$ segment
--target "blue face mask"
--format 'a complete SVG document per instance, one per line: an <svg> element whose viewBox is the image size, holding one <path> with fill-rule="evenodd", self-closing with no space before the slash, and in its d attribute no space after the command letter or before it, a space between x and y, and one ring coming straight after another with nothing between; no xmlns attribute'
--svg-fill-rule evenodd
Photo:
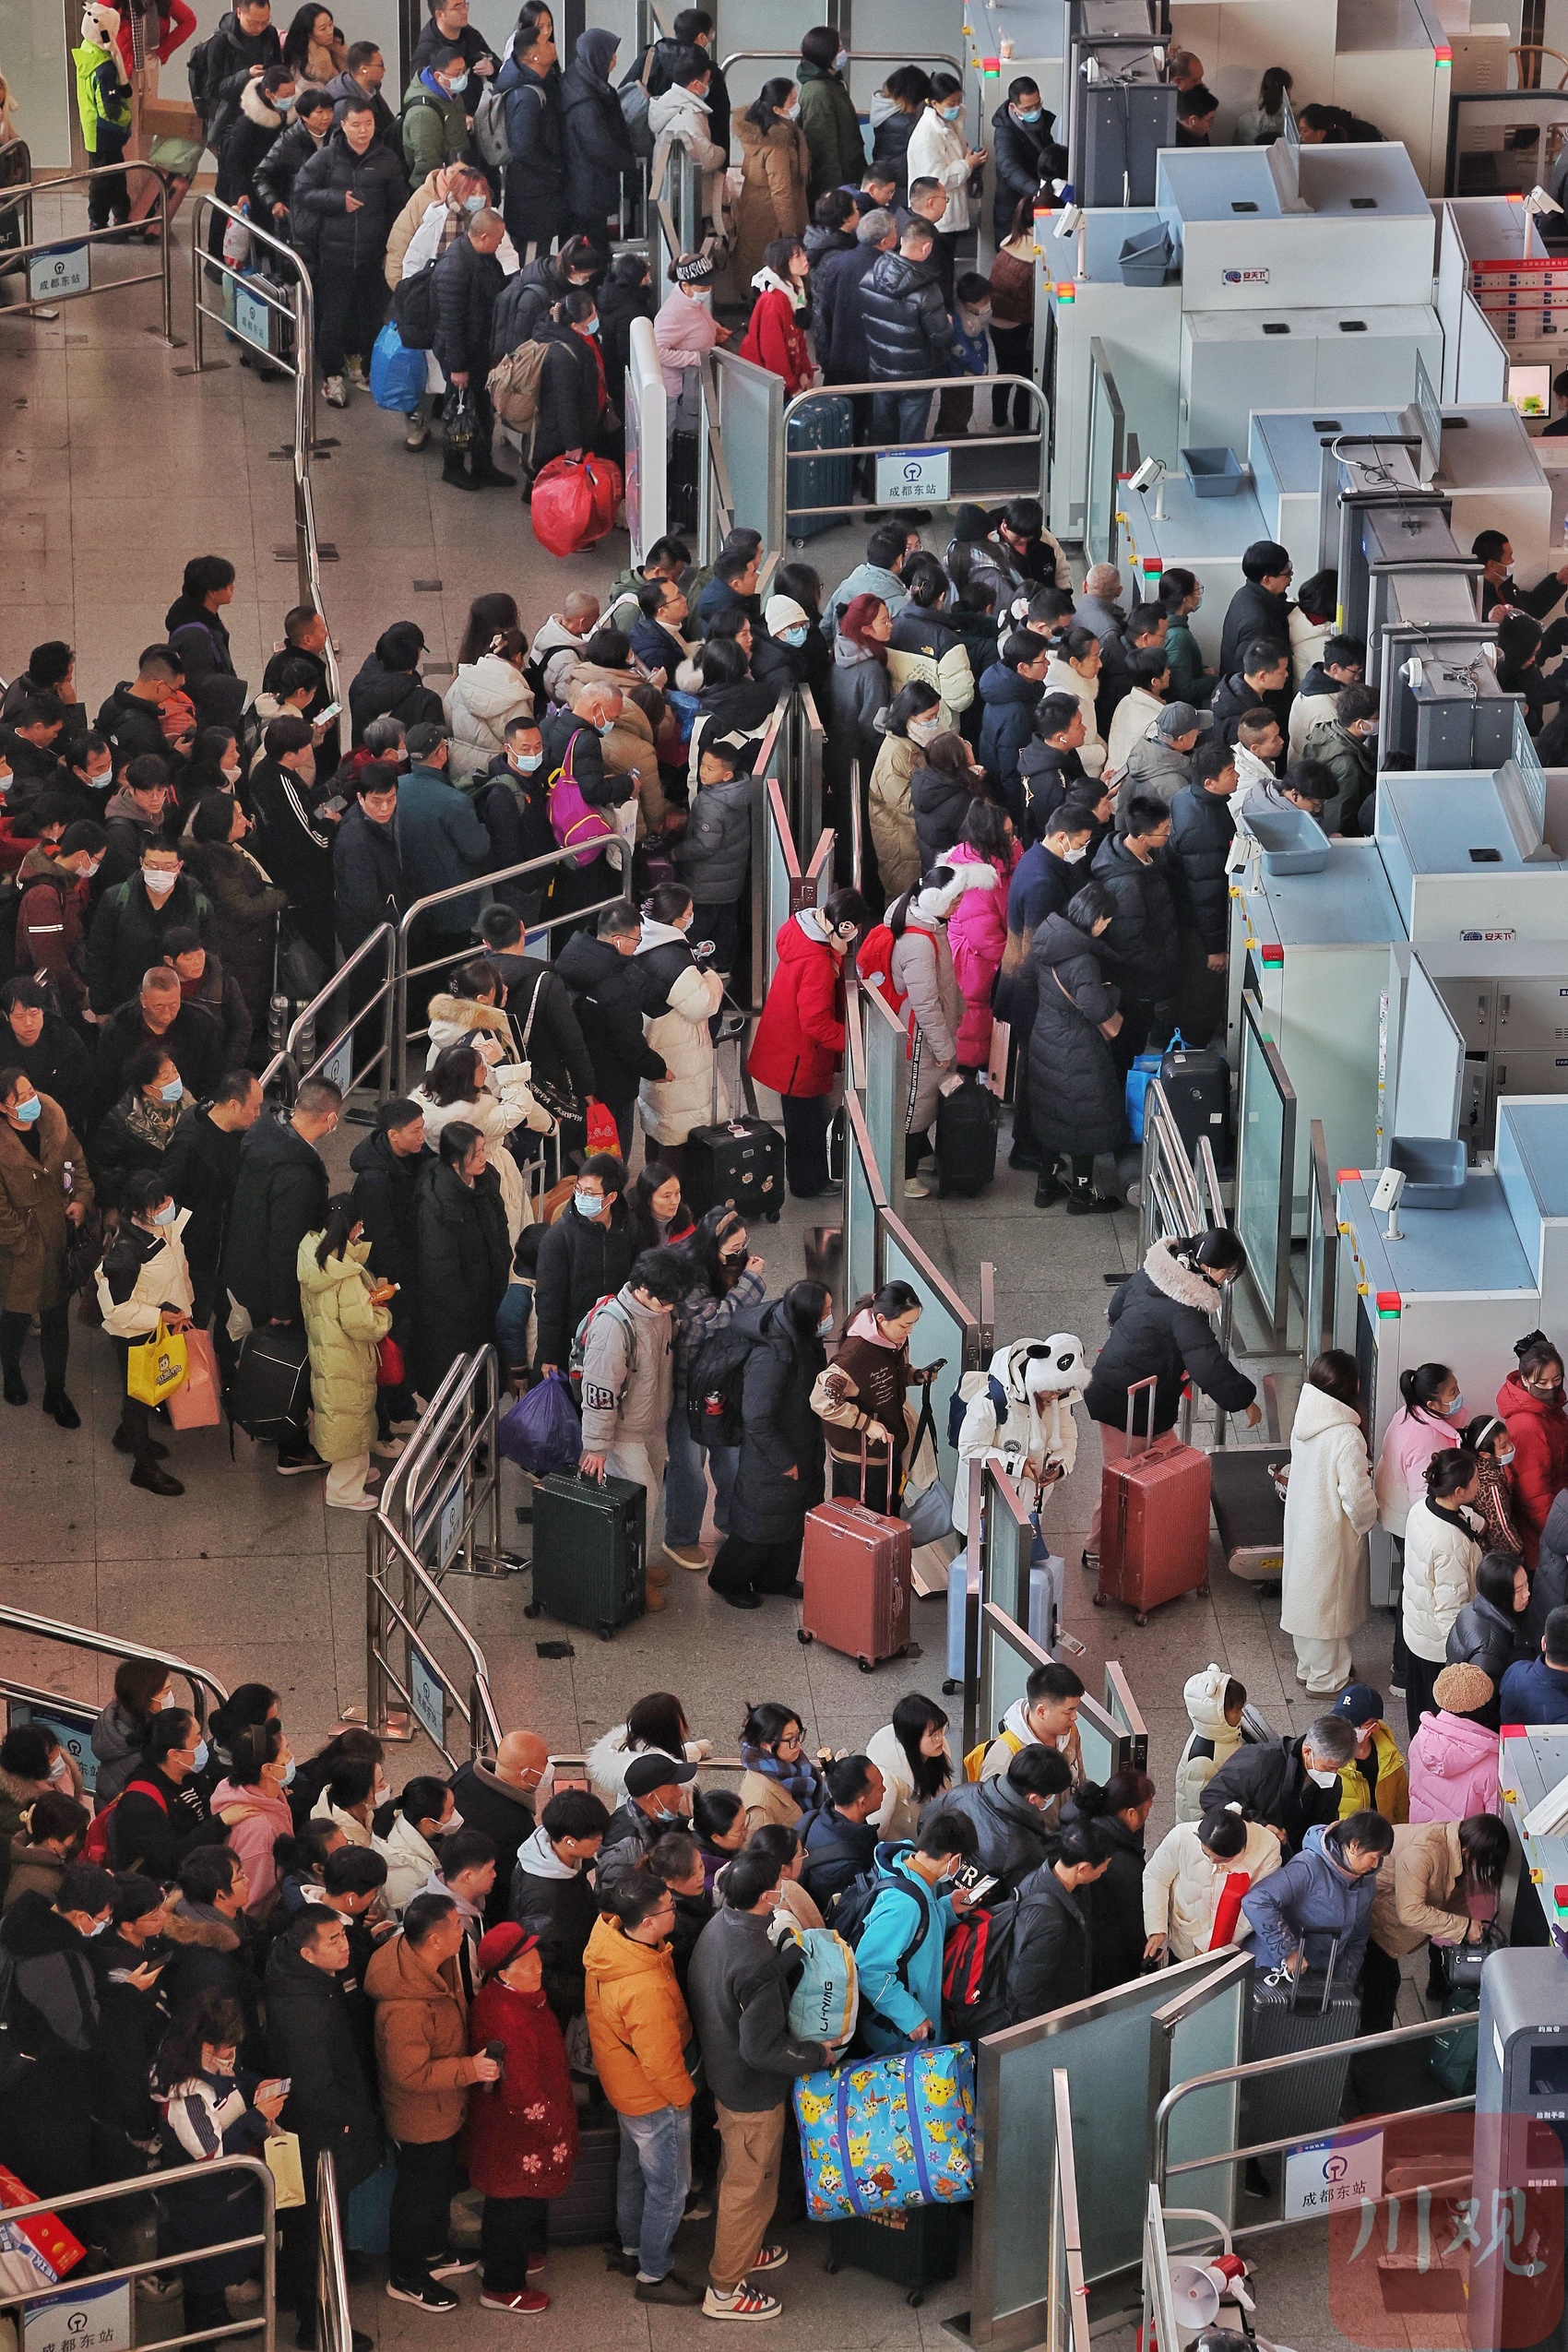
<svg viewBox="0 0 1568 2352"><path fill-rule="evenodd" d="M283 116L287 116L294 108L296 101L293 97L275 96L271 102L275 111Z"/></svg>
<svg viewBox="0 0 1568 2352"><path fill-rule="evenodd" d="M1042 119L1042 109L1038 107L1031 110L1016 110L1016 119L1022 124L1033 125Z"/></svg>
<svg viewBox="0 0 1568 2352"><path fill-rule="evenodd" d="M14 1115L20 1123L31 1125L40 1118L42 1111L42 1099L36 1093L25 1102L18 1105Z"/></svg>
<svg viewBox="0 0 1568 2352"><path fill-rule="evenodd" d="M469 78L468 73L464 71L450 81L447 85L450 94L456 96L461 93L467 86Z"/></svg>
<svg viewBox="0 0 1568 2352"><path fill-rule="evenodd" d="M178 1213L177 1205L171 1199L162 1205L159 1209L153 1212L150 1220L154 1224L164 1227L171 1225L174 1220Z"/></svg>
<svg viewBox="0 0 1568 2352"><path fill-rule="evenodd" d="M614 719L599 723L597 731L600 737L607 737L613 730L615 723Z"/></svg>
<svg viewBox="0 0 1568 2352"><path fill-rule="evenodd" d="M205 1738L197 1741L194 1753L192 1769L196 1774L204 1770L209 1759L209 1749Z"/></svg>
<svg viewBox="0 0 1568 2352"><path fill-rule="evenodd" d="M800 646L806 642L809 629L804 625L796 625L785 629L780 634L780 641L790 646Z"/></svg>
<svg viewBox="0 0 1568 2352"><path fill-rule="evenodd" d="M281 1785L286 1788L294 1781L296 1771L296 1764L294 1760L291 1759L284 1773Z"/></svg>
<svg viewBox="0 0 1568 2352"><path fill-rule="evenodd" d="M158 1088L160 1099L163 1103L172 1105L181 1101L184 1091L183 1080L177 1076Z"/></svg>
<svg viewBox="0 0 1568 2352"><path fill-rule="evenodd" d="M543 755L541 751L539 753L511 755L511 764L517 771L526 774L533 774L542 764Z"/></svg>
<svg viewBox="0 0 1568 2352"><path fill-rule="evenodd" d="M574 1206L578 1215L588 1219L597 1218L602 1212L604 1204L600 1197L577 1191L574 1194Z"/></svg>
<svg viewBox="0 0 1568 2352"><path fill-rule="evenodd" d="M487 200L482 191L463 197L463 208L466 213L474 214L483 208Z"/></svg>
<svg viewBox="0 0 1568 2352"><path fill-rule="evenodd" d="M944 107L938 110L943 120L950 124L958 121L961 111L961 107L955 105L951 107Z"/></svg>

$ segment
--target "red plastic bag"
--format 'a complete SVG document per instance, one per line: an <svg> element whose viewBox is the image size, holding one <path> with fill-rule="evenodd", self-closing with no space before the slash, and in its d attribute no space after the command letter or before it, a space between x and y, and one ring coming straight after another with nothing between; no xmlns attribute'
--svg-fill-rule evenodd
<svg viewBox="0 0 1568 2352"><path fill-rule="evenodd" d="M612 461L595 456L574 461L564 457L551 460L536 477L530 508L535 539L549 552L563 557L591 546L611 530L624 489L621 470Z"/></svg>
<svg viewBox="0 0 1568 2352"><path fill-rule="evenodd" d="M208 1332L192 1327L186 1333L187 1364L186 1378L165 1400L171 1424L180 1430L219 1426L221 1420L221 1376L212 1339Z"/></svg>
<svg viewBox="0 0 1568 2352"><path fill-rule="evenodd" d="M587 1148L589 1156L605 1153L620 1156L619 1134L613 1116L606 1105L596 1099L590 1098L587 1109Z"/></svg>
<svg viewBox="0 0 1568 2352"><path fill-rule="evenodd" d="M376 1379L378 1386L394 1387L403 1384L406 1374L405 1360L400 1344L388 1334L378 1340L376 1351Z"/></svg>

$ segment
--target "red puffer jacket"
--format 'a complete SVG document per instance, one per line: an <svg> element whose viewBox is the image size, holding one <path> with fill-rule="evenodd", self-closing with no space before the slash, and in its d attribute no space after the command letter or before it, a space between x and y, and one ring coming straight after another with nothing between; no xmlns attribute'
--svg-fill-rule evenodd
<svg viewBox="0 0 1568 2352"><path fill-rule="evenodd" d="M1532 1396L1516 1372L1509 1374L1497 1392L1495 1410L1506 1422L1516 1451L1511 1472L1516 1506L1515 1522L1523 1540L1525 1565L1533 1573L1537 1563L1540 1534L1555 1496L1568 1482L1568 1417L1561 1387L1550 1400Z"/></svg>
<svg viewBox="0 0 1568 2352"><path fill-rule="evenodd" d="M782 377L787 399L810 387L814 379L809 343L789 296L776 286L760 292L738 355Z"/></svg>
<svg viewBox="0 0 1568 2352"><path fill-rule="evenodd" d="M491 2041L505 2044L502 2078L493 2085L475 2085L469 2094L466 2130L468 2168L472 2184L488 2196L552 2198L569 2187L577 2155L578 2127L561 2028L541 1992L529 1997L492 1978L480 1988L469 2014L469 2049L477 2054Z"/></svg>
<svg viewBox="0 0 1568 2352"><path fill-rule="evenodd" d="M826 944L815 909L807 909L788 920L776 935L778 964L756 1029L748 1064L752 1077L784 1097L818 1097L829 1094L844 1051L846 1003L841 957Z"/></svg>

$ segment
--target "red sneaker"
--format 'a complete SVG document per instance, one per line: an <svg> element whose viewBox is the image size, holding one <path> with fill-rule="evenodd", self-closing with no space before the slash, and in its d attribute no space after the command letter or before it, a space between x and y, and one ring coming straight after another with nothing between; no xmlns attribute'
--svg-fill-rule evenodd
<svg viewBox="0 0 1568 2352"><path fill-rule="evenodd" d="M507 2296L481 2290L479 2300L481 2307L495 2310L508 2311L523 2315L539 2315L549 2310L551 2299L547 2294L536 2289L529 2289Z"/></svg>

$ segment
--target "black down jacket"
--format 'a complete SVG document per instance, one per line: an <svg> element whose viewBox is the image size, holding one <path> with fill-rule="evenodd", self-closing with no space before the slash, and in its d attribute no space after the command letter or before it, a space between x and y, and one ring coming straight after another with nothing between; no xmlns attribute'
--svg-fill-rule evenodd
<svg viewBox="0 0 1568 2352"><path fill-rule="evenodd" d="M566 1369L573 1336L583 1317L599 1299L617 1292L625 1281L636 1252L624 1205L617 1201L608 1228L579 1215L571 1202L543 1234L537 1252L535 1297L540 1364Z"/></svg>
<svg viewBox="0 0 1568 2352"><path fill-rule="evenodd" d="M507 56L493 84L503 98L505 141L504 211L516 244L522 231L521 251L532 241L545 242L559 226L564 183L564 148L561 108L561 75L555 66L541 77L532 65Z"/></svg>
<svg viewBox="0 0 1568 2352"><path fill-rule="evenodd" d="M1023 2023L1086 1999L1091 1990L1092 1931L1082 1900L1063 1886L1048 1861L1026 1880L1019 1891L1019 1904L1006 1994L1012 2024Z"/></svg>
<svg viewBox="0 0 1568 2352"><path fill-rule="evenodd" d="M1059 1806L1054 1800L1043 1810L1008 1782L1004 1775L949 1788L928 1807L921 1818L922 1830L939 1818L960 1814L974 1828L979 1841L973 1858L980 1870L1001 1881L993 1901L1017 1892L1024 1880L1045 1860L1047 1841L1055 1824Z"/></svg>
<svg viewBox="0 0 1568 2352"><path fill-rule="evenodd" d="M1228 953L1229 930L1229 893L1225 863L1236 831L1227 798L1193 782L1178 791L1171 804L1172 829L1170 848L1180 863L1184 879L1187 909L1208 956Z"/></svg>
<svg viewBox="0 0 1568 2352"><path fill-rule="evenodd" d="M418 1275L418 1191L425 1172L435 1166L437 1155L426 1145L418 1154L400 1156L393 1150L387 1134L379 1129L358 1144L349 1157L354 1173L353 1202L370 1244L369 1266L377 1279L398 1282L402 1292L411 1292Z"/></svg>
<svg viewBox="0 0 1568 2352"><path fill-rule="evenodd" d="M921 764L911 771L909 790L923 873L930 871L958 840L960 829L973 797L957 776L940 767Z"/></svg>
<svg viewBox="0 0 1568 2352"><path fill-rule="evenodd" d="M1115 1289L1107 1312L1113 1328L1099 1354L1085 1400L1091 1418L1115 1428L1126 1429L1128 1388L1152 1374L1157 1380L1153 1428L1158 1434L1175 1425L1184 1377L1229 1412L1240 1412L1255 1400L1255 1385L1223 1354L1208 1317L1221 1295L1206 1277L1174 1255L1164 1241L1152 1244L1142 1268ZM1145 1407L1140 1398L1137 1428L1143 1432Z"/></svg>
<svg viewBox="0 0 1568 2352"><path fill-rule="evenodd" d="M1049 914L1010 992L1011 1020L1029 1034L1028 1104L1035 1134L1043 1154L1112 1152L1126 1140L1123 1085L1108 1042L1098 1027L1118 1009L1120 992L1105 976L1109 957L1101 943L1071 924L1063 914Z"/></svg>
<svg viewBox="0 0 1568 2352"><path fill-rule="evenodd" d="M494 311L492 325L492 355L495 362L536 337L552 308L572 290L554 254L540 254L508 279Z"/></svg>
<svg viewBox="0 0 1568 2352"><path fill-rule="evenodd" d="M568 208L576 219L601 223L620 210L623 177L636 172L636 160L617 94L601 70L615 54L615 36L592 28L578 37L574 62L563 74L561 93Z"/></svg>
<svg viewBox="0 0 1568 2352"><path fill-rule="evenodd" d="M466 372L476 382L488 374L493 314L506 276L496 255L478 252L468 234L459 236L435 264L433 288L435 315L434 350L439 365L447 376Z"/></svg>
<svg viewBox="0 0 1568 2352"><path fill-rule="evenodd" d="M265 1113L244 1137L222 1264L222 1279L259 1326L275 1318L297 1323L302 1315L296 1262L300 1243L307 1233L319 1232L326 1225L330 1191L327 1170L317 1151L290 1126Z"/></svg>
<svg viewBox="0 0 1568 2352"><path fill-rule="evenodd" d="M1126 996L1150 1005L1170 1000L1175 993L1179 966L1179 922L1173 880L1180 873L1164 852L1156 851L1146 866L1133 855L1121 837L1107 837L1093 860L1092 873L1110 891L1117 907L1106 939L1120 960Z"/></svg>
<svg viewBox="0 0 1568 2352"><path fill-rule="evenodd" d="M865 278L861 305L870 376L873 380L910 380L955 373L951 357L955 331L944 302L938 271L932 261L913 262L896 250L882 254Z"/></svg>
<svg viewBox="0 0 1568 2352"><path fill-rule="evenodd" d="M614 946L587 932L571 932L554 962L554 971L571 991L581 1030L594 1067L597 1095L610 1106L630 1103L644 1078L657 1081L669 1075L662 1057L645 1041L641 1004L631 959L621 956Z"/></svg>
<svg viewBox="0 0 1568 2352"><path fill-rule="evenodd" d="M416 670L387 670L374 650L366 659L350 685L349 697L354 743L360 742L367 727L378 717L394 716L406 730L419 723L445 723L445 713L441 696L425 684Z"/></svg>
<svg viewBox="0 0 1568 2352"><path fill-rule="evenodd" d="M415 1381L423 1395L432 1395L455 1359L493 1343L495 1313L507 1286L511 1259L505 1211L495 1170L487 1166L468 1186L453 1169L437 1160L422 1181L417 1206L418 1277L415 1307Z"/></svg>
<svg viewBox="0 0 1568 2352"><path fill-rule="evenodd" d="M1446 1657L1449 1664L1463 1663L1478 1666L1492 1681L1493 1696L1486 1709L1479 1711L1479 1719L1494 1728L1501 1727L1501 1685L1506 1669L1535 1655L1526 1635L1525 1619L1506 1616L1479 1595L1461 1609L1447 1635Z"/></svg>
<svg viewBox="0 0 1568 2352"><path fill-rule="evenodd" d="M569 449L590 450L597 448L601 410L600 369L588 339L569 324L544 318L533 339L548 347L538 386L538 410L532 449L535 470Z"/></svg>
<svg viewBox="0 0 1568 2352"><path fill-rule="evenodd" d="M283 1942L272 1948L266 1973L267 2044L269 2064L291 2082L284 2128L298 2132L306 2177L313 2180L321 2152L332 2155L338 2186L345 2193L375 2170L383 2151L376 2094L367 2076L341 1978L327 1974Z"/></svg>
<svg viewBox="0 0 1568 2352"><path fill-rule="evenodd" d="M356 156L340 128L302 167L295 179L291 202L291 225L295 245L314 269L349 267L383 260L392 225L410 195L399 157L375 140L362 156ZM345 200L351 193L362 208L349 211Z"/></svg>
<svg viewBox="0 0 1568 2352"><path fill-rule="evenodd" d="M1069 165L1066 150L1054 139L1055 115L1045 110L1036 125L1019 124L1005 100L992 117L994 176L993 225L995 242L1000 246L1013 234L1013 219L1021 197L1034 197L1043 179L1066 177Z"/></svg>
<svg viewBox="0 0 1568 2352"><path fill-rule="evenodd" d="M820 1338L802 1336L790 1324L779 1300L733 1318L737 1324L754 1324L758 1341L747 1360L742 1385L742 1436L738 1474L730 1511L730 1533L748 1543L794 1544L802 1539L806 1514L826 1497L823 1427L810 1406L811 1391L827 1360Z"/></svg>
<svg viewBox="0 0 1568 2352"><path fill-rule="evenodd" d="M304 123L291 121L271 144L254 172L254 188L267 216L274 216L276 205L291 206L294 183L303 165L318 152L318 144ZM275 233L289 235L288 222L279 225L275 217L271 222Z"/></svg>

